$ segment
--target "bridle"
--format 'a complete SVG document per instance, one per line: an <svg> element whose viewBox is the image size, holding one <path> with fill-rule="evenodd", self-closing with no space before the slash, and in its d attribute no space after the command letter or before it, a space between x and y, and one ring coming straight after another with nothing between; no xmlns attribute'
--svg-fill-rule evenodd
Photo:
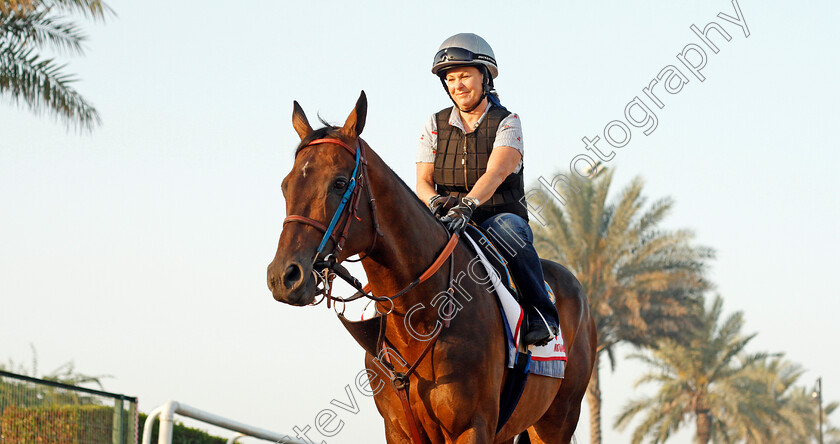
<svg viewBox="0 0 840 444"><path fill-rule="evenodd" d="M336 275L340 277L361 292L366 293L361 283L346 270L337 260L343 249L353 220L361 220L358 216L359 202L362 188L367 188L374 232L373 240L356 261L360 260L371 252L375 246L377 237L383 236L378 221L375 200L367 178L367 159L365 153L365 143L358 137L354 147L338 138L323 138L313 140L297 149L295 156L299 155L305 148L327 144L338 145L354 155L355 165L347 187L333 216L328 225L308 217L299 215L290 215L285 218L283 225L294 222L301 223L315 228L324 234L313 257L312 271L316 280L317 294L324 294L329 304L331 299L346 302L364 296L375 298L367 293L351 299L335 297L331 296L331 283ZM322 255L329 240L333 241L333 251ZM335 231L341 224L338 236ZM341 223L346 209L346 216Z"/></svg>
<svg viewBox="0 0 840 444"><path fill-rule="evenodd" d="M355 156L355 166L345 192L335 213L328 226L318 221L304 216L290 215L284 220L283 225L292 222L299 222L313 227L324 233L323 237L316 252L316 257L322 253L329 239L334 241L334 248L327 256L337 256L342 250L353 219L361 220L357 217L359 198L362 188L365 188L367 180L367 161L364 151L364 144L357 138L355 149L340 139L334 138L323 138L314 140L296 150L295 156L308 147L324 144L333 144L341 146ZM368 192L374 229L377 235L382 236L380 231L376 214L375 200L368 185ZM340 236L336 239L335 230L346 206L349 210L348 216L345 220ZM366 254L374 247L376 236L374 241L365 253Z"/></svg>

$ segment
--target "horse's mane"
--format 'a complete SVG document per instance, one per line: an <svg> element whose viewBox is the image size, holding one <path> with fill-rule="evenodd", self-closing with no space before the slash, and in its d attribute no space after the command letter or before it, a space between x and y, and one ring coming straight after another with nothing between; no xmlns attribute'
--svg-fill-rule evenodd
<svg viewBox="0 0 840 444"><path fill-rule="evenodd" d="M397 180L397 181L407 192L411 197L415 204L420 205L425 212L431 215L428 208L416 194L415 191L410 188L397 173L392 170L387 164L383 162L386 167Z"/></svg>

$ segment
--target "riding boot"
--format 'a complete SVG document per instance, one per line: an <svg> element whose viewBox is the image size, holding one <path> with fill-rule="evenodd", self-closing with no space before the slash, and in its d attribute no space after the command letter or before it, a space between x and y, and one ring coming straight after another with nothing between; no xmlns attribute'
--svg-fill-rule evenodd
<svg viewBox="0 0 840 444"><path fill-rule="evenodd" d="M522 335L525 346L533 344L539 346L545 345L556 337L559 333L559 326L558 312L546 293L545 298L536 296L528 290L522 289L523 292L528 291L528 294L523 294L523 305L525 308L526 316L525 331Z"/></svg>
<svg viewBox="0 0 840 444"><path fill-rule="evenodd" d="M504 256L515 282L517 283L522 305L526 312L525 332L522 336L526 345L544 345L551 341L559 332L559 316L556 308L549 295L545 282L540 260L533 246L533 234L526 220L516 215L509 213L500 213L489 218L480 224L497 244L497 249Z"/></svg>

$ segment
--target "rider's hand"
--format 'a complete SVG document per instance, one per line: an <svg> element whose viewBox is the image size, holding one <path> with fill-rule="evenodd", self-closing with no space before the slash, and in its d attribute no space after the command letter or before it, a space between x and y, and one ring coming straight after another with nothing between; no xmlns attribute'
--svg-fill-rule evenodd
<svg viewBox="0 0 840 444"><path fill-rule="evenodd" d="M446 202L446 196L438 194L439 195L432 196L429 200L427 205L430 210L433 214Z"/></svg>
<svg viewBox="0 0 840 444"><path fill-rule="evenodd" d="M457 201L454 197L450 196L436 195L429 199L428 206L433 215L437 218L440 218L448 208L451 208Z"/></svg>
<svg viewBox="0 0 840 444"><path fill-rule="evenodd" d="M477 206L476 202L473 198L462 198L461 203L449 210L447 214L440 219L451 233L461 232L469 221Z"/></svg>

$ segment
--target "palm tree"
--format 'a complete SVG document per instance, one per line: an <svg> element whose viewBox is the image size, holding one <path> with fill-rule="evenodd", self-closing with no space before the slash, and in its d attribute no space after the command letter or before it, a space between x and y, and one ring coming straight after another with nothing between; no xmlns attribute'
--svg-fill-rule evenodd
<svg viewBox="0 0 840 444"><path fill-rule="evenodd" d="M654 344L656 338L665 335L678 335L692 325L691 314L702 301L702 292L710 286L703 277L706 261L714 255L710 249L691 245L692 233L686 230L667 231L658 227L674 204L669 198L657 200L645 209L646 199L642 194L643 181L636 177L611 204L606 202L613 175L612 170L601 168L594 180L575 183L567 202L558 204L553 201L543 211L545 225L533 223L535 244L540 256L561 263L572 271L581 282L591 305L598 332L598 357L587 392L587 400L590 410L590 435L592 444L601 444L599 363L602 352L606 353L614 370L615 364L614 353L616 345L623 342L639 346Z"/></svg>
<svg viewBox="0 0 840 444"><path fill-rule="evenodd" d="M732 422L738 431L738 435L744 437L747 443L755 443L796 444L808 442L818 434L818 410L810 394L805 387L794 385L804 372L800 366L779 357L758 361L753 364L753 373L750 378L764 383L766 387L765 405L761 406L759 410L771 410L778 415L765 415L769 421L768 426L756 427L757 421L750 418L734 417ZM761 433L766 429L768 433Z"/></svg>
<svg viewBox="0 0 840 444"><path fill-rule="evenodd" d="M86 38L80 27L69 18L75 13L94 20L103 20L114 12L101 0L0 0L0 96L5 96L16 104L24 104L38 115L49 111L68 125L75 124L82 128L91 129L101 122L98 113L71 85L76 79L65 71L66 66L39 54L44 49L71 55L83 55L84 49L82 45Z"/></svg>
<svg viewBox="0 0 840 444"><path fill-rule="evenodd" d="M805 442L818 442L819 431L818 410L810 391L806 387L798 386L791 389L789 394L780 401L784 420L774 430L772 438L766 442L776 444L799 444ZM823 407L824 443L840 444L840 430L827 422L827 418L840 404L833 402Z"/></svg>
<svg viewBox="0 0 840 444"><path fill-rule="evenodd" d="M763 365L769 357L767 353L746 354L743 349L755 336L740 333L744 323L742 312L736 312L721 322L722 300L718 295L707 309L702 311L700 328L694 330L691 339L684 342L669 338L660 339L658 345L649 353L630 355L652 366L650 370L637 381L636 386L652 382L661 384L656 395L629 401L616 420L616 426L623 430L637 414L646 411L647 415L634 431L632 442L638 444L647 436L652 443L662 443L692 418L696 424L696 441L705 444L711 440L716 443L728 443L744 439L748 442L779 442L772 439L787 416L794 413L781 411L771 388L783 381L788 384L801 374L797 366L789 366L783 369L777 360L770 364L780 371L773 377L768 375L769 368Z"/></svg>

